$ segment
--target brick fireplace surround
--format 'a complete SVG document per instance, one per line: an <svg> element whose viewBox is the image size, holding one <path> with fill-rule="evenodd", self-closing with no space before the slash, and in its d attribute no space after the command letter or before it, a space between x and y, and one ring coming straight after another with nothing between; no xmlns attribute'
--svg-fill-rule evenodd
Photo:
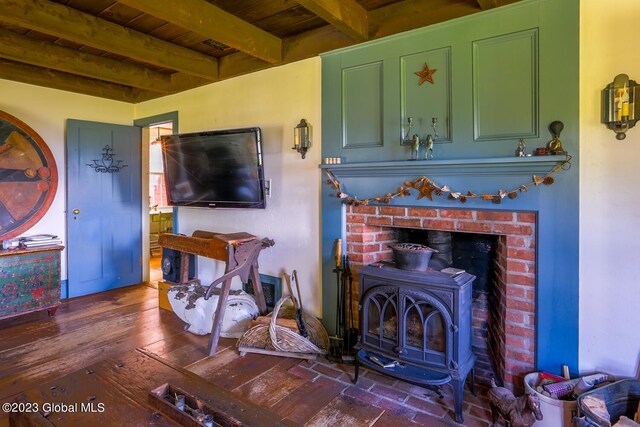
<svg viewBox="0 0 640 427"><path fill-rule="evenodd" d="M396 229L403 228L476 233L497 235L498 239L495 260L495 273L493 289L486 298L478 298L473 307L474 347L488 347L495 368L507 387L522 390L524 374L534 370L535 350L536 268L536 213L526 212L383 206L348 206L346 221L346 250L355 272L363 265L392 258L392 251L386 246L396 241Z"/></svg>

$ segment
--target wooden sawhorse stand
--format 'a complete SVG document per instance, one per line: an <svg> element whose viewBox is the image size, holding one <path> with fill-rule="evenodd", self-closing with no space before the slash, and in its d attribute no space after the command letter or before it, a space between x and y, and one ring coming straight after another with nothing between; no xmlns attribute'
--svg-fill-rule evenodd
<svg viewBox="0 0 640 427"><path fill-rule="evenodd" d="M227 301L233 277L238 276L245 283L251 278L257 304L261 315L266 315L266 304L258 270L258 257L261 250L274 245L274 241L266 238L261 240L246 232L227 234L197 230L190 236L179 235L167 233L160 236L159 241L160 246L182 252L180 284L188 284L189 258L186 254L194 254L226 262L225 273L209 285L204 299L209 299L214 289L218 284L222 284L221 290L213 322L208 351L210 356L216 353Z"/></svg>

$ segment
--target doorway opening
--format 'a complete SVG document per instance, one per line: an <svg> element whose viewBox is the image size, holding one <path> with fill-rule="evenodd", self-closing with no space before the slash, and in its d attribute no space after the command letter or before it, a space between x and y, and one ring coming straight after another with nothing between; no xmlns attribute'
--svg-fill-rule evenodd
<svg viewBox="0 0 640 427"><path fill-rule="evenodd" d="M178 224L177 209L168 205L165 193L160 139L163 135L178 134L178 112L174 111L153 116L137 119L133 123L142 129L142 169L141 173L142 189L141 207L142 217L142 268L143 282L157 287L157 282L162 279L161 263L162 255L162 249L157 243L160 234L166 232L178 233L177 224Z"/></svg>
<svg viewBox="0 0 640 427"><path fill-rule="evenodd" d="M164 177L164 172L161 147L161 136L173 134L173 129L172 122L165 122L156 124L149 126L149 159L148 186L149 234L148 232L149 246L149 283L155 284L162 279L161 263L162 255L162 249L159 245L158 241L161 234L173 232L173 208L168 205Z"/></svg>

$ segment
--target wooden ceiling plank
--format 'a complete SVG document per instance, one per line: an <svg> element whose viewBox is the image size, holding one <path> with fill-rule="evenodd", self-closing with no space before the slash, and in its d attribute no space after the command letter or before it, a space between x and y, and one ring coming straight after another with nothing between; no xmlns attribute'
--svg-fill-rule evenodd
<svg viewBox="0 0 640 427"><path fill-rule="evenodd" d="M479 5L482 10L485 10L497 7L499 5L498 4L497 0L476 0L477 4Z"/></svg>
<svg viewBox="0 0 640 427"><path fill-rule="evenodd" d="M161 94L132 88L107 82L100 81L70 74L6 60L0 58L0 78L40 86L104 98L120 101L132 103L151 98L161 96Z"/></svg>
<svg viewBox="0 0 640 427"><path fill-rule="evenodd" d="M8 30L0 29L0 57L69 73L139 88L165 93L170 93L169 86L171 82L170 76L131 64L89 54L73 49L66 48L50 42L36 40L20 35Z"/></svg>
<svg viewBox="0 0 640 427"><path fill-rule="evenodd" d="M218 74L217 59L158 39L68 7L45 0L0 0L0 21L6 22L54 35L58 37L107 51L134 58L140 61L214 80Z"/></svg>
<svg viewBox="0 0 640 427"><path fill-rule="evenodd" d="M329 23L359 42L365 41L369 39L369 34L368 13L363 7L354 0L297 0L302 6L311 11Z"/></svg>
<svg viewBox="0 0 640 427"><path fill-rule="evenodd" d="M204 36L271 63L279 63L282 59L282 41L277 37L203 0L182 0L178 2L171 0L120 0L119 2Z"/></svg>

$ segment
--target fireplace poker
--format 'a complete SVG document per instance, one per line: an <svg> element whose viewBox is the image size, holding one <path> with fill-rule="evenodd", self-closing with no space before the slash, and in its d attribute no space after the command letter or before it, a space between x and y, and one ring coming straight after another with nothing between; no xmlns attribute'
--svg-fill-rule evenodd
<svg viewBox="0 0 640 427"><path fill-rule="evenodd" d="M296 320L300 331L300 335L304 337L308 337L308 332L307 332L303 317L302 304L300 289L297 274L297 270L293 270L293 276L298 297L297 302L292 294L292 298L294 302L296 315Z"/></svg>
<svg viewBox="0 0 640 427"><path fill-rule="evenodd" d="M331 341L329 360L339 363L342 362L343 336L342 335L343 330L342 311L342 293L341 284L342 262L342 239L337 239L336 244L335 267L333 271L336 273L337 290L336 299L336 311L335 334L329 337Z"/></svg>
<svg viewBox="0 0 640 427"><path fill-rule="evenodd" d="M343 284L345 295L344 303L348 305L345 306L345 320L343 336L344 336L346 346L345 349L345 355L343 355L343 359L353 360L353 348L357 341L358 333L357 329L354 326L353 301L353 287L351 270L348 256L345 255L343 265ZM348 300L346 297L348 293Z"/></svg>

